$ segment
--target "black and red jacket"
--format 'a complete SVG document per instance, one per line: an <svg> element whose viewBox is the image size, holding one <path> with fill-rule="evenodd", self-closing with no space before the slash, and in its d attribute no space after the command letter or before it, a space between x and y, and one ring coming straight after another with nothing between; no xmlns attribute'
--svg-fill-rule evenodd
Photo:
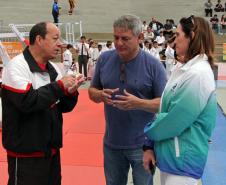
<svg viewBox="0 0 226 185"><path fill-rule="evenodd" d="M50 154L52 149L58 149L62 147L62 124L63 122L62 113L71 111L77 103L78 93L76 95L70 96L65 95L64 91L59 82L62 77L60 71L55 64L48 62L46 65L45 69L42 69L33 58L27 47L22 54L19 55L12 59L3 70L2 85L2 139L4 148L11 153L11 152L18 153L28 153L42 152L47 155Z"/></svg>

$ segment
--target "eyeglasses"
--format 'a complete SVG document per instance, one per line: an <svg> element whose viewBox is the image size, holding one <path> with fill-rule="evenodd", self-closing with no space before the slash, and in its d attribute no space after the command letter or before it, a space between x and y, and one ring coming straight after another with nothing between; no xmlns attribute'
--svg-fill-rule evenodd
<svg viewBox="0 0 226 185"><path fill-rule="evenodd" d="M125 65L127 65L123 62L121 62L120 65L120 82L122 83L126 83L126 78Z"/></svg>

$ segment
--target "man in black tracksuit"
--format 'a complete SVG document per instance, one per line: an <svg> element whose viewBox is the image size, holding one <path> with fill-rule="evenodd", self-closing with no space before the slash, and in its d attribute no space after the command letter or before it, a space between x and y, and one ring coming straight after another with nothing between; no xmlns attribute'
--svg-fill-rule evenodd
<svg viewBox="0 0 226 185"><path fill-rule="evenodd" d="M62 76L56 64L49 62L49 60L55 58L61 46L59 29L52 23L41 22L35 25L30 32L30 46L25 48L24 52L12 59L4 69L2 83L2 99L3 123L2 127L3 145L7 152L9 180L7 185L61 185L61 179L60 150L62 146L62 124L63 122L62 113L71 111L77 103L78 95L77 89L84 80L82 76L77 77L70 75L66 76Z"/></svg>

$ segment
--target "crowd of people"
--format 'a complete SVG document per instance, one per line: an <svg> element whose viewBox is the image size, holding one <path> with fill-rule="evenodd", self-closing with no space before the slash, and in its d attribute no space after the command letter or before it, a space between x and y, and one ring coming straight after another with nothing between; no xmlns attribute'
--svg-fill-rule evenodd
<svg viewBox="0 0 226 185"><path fill-rule="evenodd" d="M92 38L86 39L86 36L81 36L80 38L80 42L74 45L68 44L66 45L64 50L63 51L63 59L64 73L67 74L83 74L86 81L87 80L91 80L95 69L96 63L101 53L109 50L114 49L113 43L110 40L105 43L99 43L93 40ZM77 60L74 59L77 58Z"/></svg>
<svg viewBox="0 0 226 185"><path fill-rule="evenodd" d="M176 26L173 19L167 19L165 24L160 23L154 16L151 21L147 26L146 21L143 21L142 27L142 31L140 37L139 43L139 47L146 52L154 57L163 64L166 69L168 79L172 71L176 66L177 62L174 58L174 49L172 43L175 37L175 32ZM115 49L114 43L110 40L105 43L99 43L95 41L91 38L87 39L85 36L81 36L80 41L73 46L68 44L66 49L63 54L63 59L64 69L65 73L69 72L70 73L74 72L80 73L84 75L85 79L90 80L92 79L93 73L95 69L96 62L101 53L110 50ZM74 50L77 56L73 56L72 53L74 53L73 50ZM78 58L78 61L75 61L74 58Z"/></svg>
<svg viewBox="0 0 226 185"><path fill-rule="evenodd" d="M165 25L156 19L156 17L152 17L151 21L147 24L146 19L142 23L142 32L139 44L140 48L147 52L159 60L164 66L166 68L167 78L169 78L172 72L179 64L175 58L175 50L173 43L175 36L176 25L173 19L166 19ZM83 37L82 35L81 42L73 46L76 51L78 55L78 62L72 60L76 57L71 57L70 68L84 75L87 80L91 80L95 69L96 62L100 54L108 50L115 49L114 43L112 41L108 41L105 43L99 43L90 38L87 41L84 35ZM211 16L210 23L212 28L215 33L226 34L226 15L223 14L220 22L216 14L212 18ZM82 47L81 49L82 44L80 43L85 43L85 53L81 55Z"/></svg>
<svg viewBox="0 0 226 185"><path fill-rule="evenodd" d="M226 12L226 2L222 5L221 0L217 0L215 7L211 1L212 0L207 0L204 4L205 15L206 17L210 16L210 22L212 25L212 29L217 33L222 34L226 34L226 15L223 13L219 19L218 16L216 13L221 12ZM143 30L146 35L149 38L145 38L146 40L151 39L154 37L153 32L155 35L159 35L159 30L160 30L164 29L163 33L165 37L171 35L173 27L174 29L175 27L174 20L172 19L167 19L165 24L164 25L160 22L158 21L154 18L152 18L152 21L147 25L145 20L143 23ZM52 14L54 21L54 23L59 24L60 7L58 4L58 0L54 0L52 7ZM69 4L69 9L68 14L72 16L75 6L75 0L68 0ZM150 27L152 31L150 33L150 31L148 27ZM212 14L214 10L215 14ZM153 25L151 24L154 23Z"/></svg>
<svg viewBox="0 0 226 185"><path fill-rule="evenodd" d="M226 34L226 15L223 13L219 19L217 12L226 12L226 1L223 5L221 2L221 0L217 0L217 2L215 6L213 4L211 1L212 0L208 0L204 3L205 11L205 15L206 17L210 16L210 22L215 33L222 34ZM213 11L215 12L213 15Z"/></svg>
<svg viewBox="0 0 226 185"><path fill-rule="evenodd" d="M226 11L226 1L223 6L222 2L221 4L221 0L217 0L217 2L214 7L213 3L210 1L212 0L208 0L204 3L205 11L205 16L208 17L210 15L211 18L213 14L213 10L216 12L222 12Z"/></svg>
<svg viewBox="0 0 226 185"><path fill-rule="evenodd" d="M222 14L221 18L219 19L217 14L214 14L214 16L210 18L210 22L212 26L212 30L213 29L215 33L222 35L226 34L226 14Z"/></svg>

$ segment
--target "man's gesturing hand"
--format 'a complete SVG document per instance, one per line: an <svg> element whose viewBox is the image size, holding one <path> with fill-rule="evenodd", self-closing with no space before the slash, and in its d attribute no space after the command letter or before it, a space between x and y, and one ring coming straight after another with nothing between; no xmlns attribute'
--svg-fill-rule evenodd
<svg viewBox="0 0 226 185"><path fill-rule="evenodd" d="M124 90L124 95L116 95L116 100L113 101L113 106L118 108L122 110L129 110L136 109L139 103L139 101L140 99Z"/></svg>

